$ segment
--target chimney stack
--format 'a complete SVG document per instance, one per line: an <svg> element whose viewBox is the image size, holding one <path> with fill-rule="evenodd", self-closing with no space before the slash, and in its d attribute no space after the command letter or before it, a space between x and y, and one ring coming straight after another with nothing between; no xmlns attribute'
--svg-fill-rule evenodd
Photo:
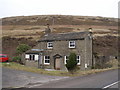
<svg viewBox="0 0 120 90"><path fill-rule="evenodd" d="M45 30L45 35L52 33L51 32L51 28L50 30L49 24L47 24L47 28Z"/></svg>
<svg viewBox="0 0 120 90"><path fill-rule="evenodd" d="M89 28L89 32L92 32L92 28Z"/></svg>

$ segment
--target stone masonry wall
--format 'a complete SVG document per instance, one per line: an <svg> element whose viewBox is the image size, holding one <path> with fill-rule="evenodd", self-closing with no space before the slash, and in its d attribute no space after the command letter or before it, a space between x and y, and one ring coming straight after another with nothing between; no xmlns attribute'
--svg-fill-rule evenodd
<svg viewBox="0 0 120 90"><path fill-rule="evenodd" d="M77 53L75 54L81 56L81 69L84 69L85 65L85 59L88 60L92 60L90 59L91 57L91 53L90 55L91 51L90 45L89 47L86 47L86 54L85 52L85 40L76 40L76 48L71 49L70 47L69 49L69 41L53 41L53 49L48 49L47 48L47 42L40 42L38 46L40 46L37 48L42 49L47 49L44 53L43 52L43 56L49 55L50 57L50 63L49 67L48 65L44 65L45 68L47 66L47 68L54 68L54 60L53 56L57 54L58 54L62 56L62 60L63 64L62 69L65 69L64 60L64 56L69 56L71 52ZM91 43L89 41L87 44L86 42L86 46ZM43 59L44 61L44 58Z"/></svg>

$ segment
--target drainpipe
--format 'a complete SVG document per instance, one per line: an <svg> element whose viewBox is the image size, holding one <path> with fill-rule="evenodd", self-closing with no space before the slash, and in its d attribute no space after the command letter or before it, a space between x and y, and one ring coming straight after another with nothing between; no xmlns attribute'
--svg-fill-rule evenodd
<svg viewBox="0 0 120 90"><path fill-rule="evenodd" d="M38 68L40 68L40 54L39 52L38 64Z"/></svg>
<svg viewBox="0 0 120 90"><path fill-rule="evenodd" d="M91 31L92 43L92 67L95 67L95 62L93 58L93 36Z"/></svg>
<svg viewBox="0 0 120 90"><path fill-rule="evenodd" d="M92 47L91 45L92 49L91 48L92 52L91 50L92 54L92 68L94 66L93 53L93 37L92 32L92 28L89 28L90 36L91 34L91 38L92 42L91 40Z"/></svg>
<svg viewBox="0 0 120 90"><path fill-rule="evenodd" d="M85 40L85 58L84 69L86 69L86 37Z"/></svg>
<svg viewBox="0 0 120 90"><path fill-rule="evenodd" d="M92 52L91 50L92 54L92 64L91 62L93 68L95 62L93 58L93 37L92 32L92 28L89 28L89 30L91 38L91 42L92 46L91 45L92 50L91 48Z"/></svg>

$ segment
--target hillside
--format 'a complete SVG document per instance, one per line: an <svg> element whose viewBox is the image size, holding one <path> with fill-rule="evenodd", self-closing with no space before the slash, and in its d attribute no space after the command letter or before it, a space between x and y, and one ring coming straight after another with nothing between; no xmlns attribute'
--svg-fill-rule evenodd
<svg viewBox="0 0 120 90"><path fill-rule="evenodd" d="M43 34L46 27L46 24L50 24L50 27L52 31L52 33L61 33L74 32L78 32L86 30L88 30L88 28L93 28L92 33L93 31L94 43L93 41L94 52L98 54L99 55L117 55L118 47L117 49L118 44L117 40L118 32L118 23L116 18L99 17L85 16L77 16L59 15L39 15L37 16L22 16L12 17L2 18L2 36L3 53L5 53L9 55L10 57L15 56L15 50L18 45L22 43L28 44L33 47L34 46L35 46L37 42Z"/></svg>
<svg viewBox="0 0 120 90"><path fill-rule="evenodd" d="M117 19L113 18L100 17L84 16L76 16L60 15L39 15L37 16L23 16L13 17L3 18L2 20L2 24L5 25L46 25L46 23L49 23L51 25L98 25L102 26L100 25L107 26L116 26L117 24Z"/></svg>

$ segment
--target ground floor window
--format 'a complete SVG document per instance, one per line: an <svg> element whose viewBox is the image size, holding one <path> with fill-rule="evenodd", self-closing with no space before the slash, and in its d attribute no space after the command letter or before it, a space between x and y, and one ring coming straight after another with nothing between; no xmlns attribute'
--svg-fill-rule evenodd
<svg viewBox="0 0 120 90"><path fill-rule="evenodd" d="M44 64L49 65L50 63L50 56L44 56Z"/></svg>
<svg viewBox="0 0 120 90"><path fill-rule="evenodd" d="M80 56L77 56L77 65L80 65Z"/></svg>
<svg viewBox="0 0 120 90"><path fill-rule="evenodd" d="M29 54L26 54L25 57L27 59L29 59Z"/></svg>
<svg viewBox="0 0 120 90"><path fill-rule="evenodd" d="M39 55L37 54L26 54L25 57L26 60L29 60L38 61L39 57Z"/></svg>
<svg viewBox="0 0 120 90"><path fill-rule="evenodd" d="M69 59L68 56L65 56L64 63L67 64L67 60Z"/></svg>
<svg viewBox="0 0 120 90"><path fill-rule="evenodd" d="M78 56L76 57L77 63L77 65L80 65L80 56ZM67 56L65 56L64 61L65 64L67 64L67 60L69 60L69 57Z"/></svg>

